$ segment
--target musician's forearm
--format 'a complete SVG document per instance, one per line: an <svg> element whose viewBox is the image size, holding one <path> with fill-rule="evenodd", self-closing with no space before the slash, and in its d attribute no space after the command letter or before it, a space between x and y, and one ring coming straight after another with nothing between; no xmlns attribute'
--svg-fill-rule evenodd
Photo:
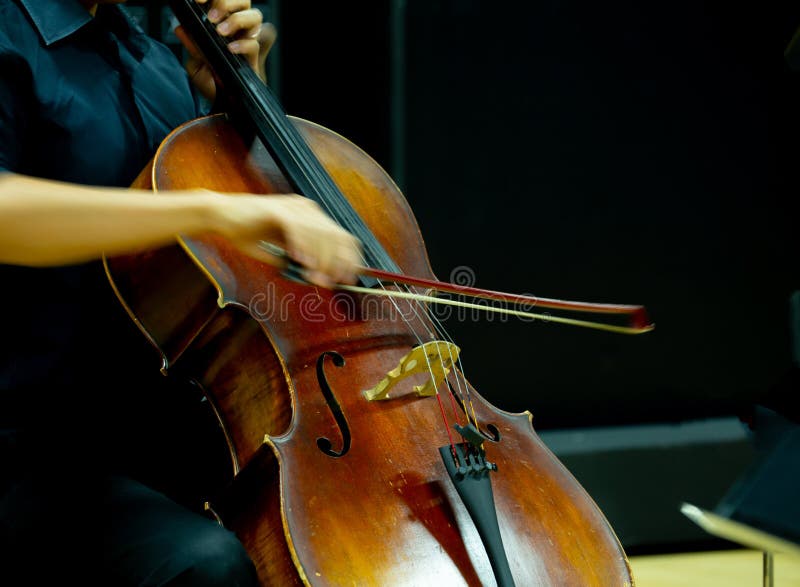
<svg viewBox="0 0 800 587"><path fill-rule="evenodd" d="M98 188L38 179L8 173L0 175L0 262L19 265L46 266L81 262L101 257L103 253L113 255L162 245L173 241L176 234L212 230L211 195L198 192L155 196L152 192L114 188Z"/></svg>

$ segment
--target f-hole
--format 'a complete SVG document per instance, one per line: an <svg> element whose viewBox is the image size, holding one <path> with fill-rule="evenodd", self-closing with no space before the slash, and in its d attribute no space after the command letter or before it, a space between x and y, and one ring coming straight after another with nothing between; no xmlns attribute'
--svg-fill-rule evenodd
<svg viewBox="0 0 800 587"><path fill-rule="evenodd" d="M330 439L323 437L317 438L317 445L320 450L327 455L336 458L342 457L348 452L351 445L351 436L348 424L341 407L332 390L327 380L324 369L325 358L329 356L336 367L340 368L345 365L345 360L340 354L334 351L326 351L319 356L316 367L319 386L339 429L342 439L342 448L338 451L333 449L333 445Z"/></svg>

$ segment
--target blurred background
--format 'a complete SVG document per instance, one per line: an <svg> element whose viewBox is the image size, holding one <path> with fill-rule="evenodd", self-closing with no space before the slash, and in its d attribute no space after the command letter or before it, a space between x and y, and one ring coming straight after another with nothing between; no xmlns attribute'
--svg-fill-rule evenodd
<svg viewBox="0 0 800 587"><path fill-rule="evenodd" d="M506 2L482 0L383 0L327 2L274 0L255 3L278 28L279 38L268 63L269 81L288 112L331 128L365 149L396 179L417 215L435 274L443 280L465 280L480 287L558 298L646 304L657 327L653 333L632 337L517 320L452 314L445 324L462 350L467 378L491 403L510 411L531 410L536 431L598 502L630 554L722 546L678 513L682 500L711 509L754 457L746 423L756 403L797 415L796 352L793 342L791 294L800 287L797 177L800 83L796 57L783 55L800 23L800 4L784 2L734 4L692 0L661 3L549 0ZM128 8L150 34L181 52L163 2L128 2Z"/></svg>

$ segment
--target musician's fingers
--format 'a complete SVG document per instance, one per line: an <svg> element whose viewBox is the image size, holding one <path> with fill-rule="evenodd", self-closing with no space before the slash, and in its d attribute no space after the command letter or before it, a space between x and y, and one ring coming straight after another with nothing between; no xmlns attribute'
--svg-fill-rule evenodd
<svg viewBox="0 0 800 587"><path fill-rule="evenodd" d="M353 284L357 278L357 271L362 263L361 258L362 253L360 242L350 234L346 234L333 245L333 253L328 271L337 283Z"/></svg>
<svg viewBox="0 0 800 587"><path fill-rule="evenodd" d="M274 44L277 38L277 29L271 22L262 23L262 25L258 34L258 40L260 44L263 57L265 57Z"/></svg>
<svg viewBox="0 0 800 587"><path fill-rule="evenodd" d="M217 30L222 36L233 38L252 38L258 40L263 20L261 12L256 9L249 9L233 13L217 25Z"/></svg>
<svg viewBox="0 0 800 587"><path fill-rule="evenodd" d="M257 61L257 66L256 71L265 83L267 82L266 73L266 60L269 53L277 38L277 28L271 23L263 23L258 34L259 50Z"/></svg>
<svg viewBox="0 0 800 587"><path fill-rule="evenodd" d="M239 39L228 44L228 47L231 52L236 54L240 54L246 57L249 64L254 68L256 68L258 64L258 58L260 45L256 39Z"/></svg>
<svg viewBox="0 0 800 587"><path fill-rule="evenodd" d="M209 19L212 23L219 23L226 19L229 15L241 11L248 10L252 7L250 0L212 0L207 15Z"/></svg>

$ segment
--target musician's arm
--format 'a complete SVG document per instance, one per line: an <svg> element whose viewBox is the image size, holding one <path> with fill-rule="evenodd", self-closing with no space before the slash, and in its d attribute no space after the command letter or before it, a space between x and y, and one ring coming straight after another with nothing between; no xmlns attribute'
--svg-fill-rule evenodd
<svg viewBox="0 0 800 587"><path fill-rule="evenodd" d="M52 181L4 172L0 178L0 262L34 266L69 264L98 258L105 252L115 254L165 244L178 233L190 233L209 228L211 221L204 198L175 196L160 197L145 191L83 186Z"/></svg>
<svg viewBox="0 0 800 587"><path fill-rule="evenodd" d="M36 266L48 266L76 263L99 258L102 254L113 255L155 247L173 242L177 234L190 235L212 232L223 235L246 253L266 261L276 261L258 246L264 240L280 244L294 257L312 269L310 278L320 285L329 285L336 281L351 281L358 261L358 246L354 238L341 229L312 202L297 195L261 196L238 194L221 194L205 191L158 193L130 189L83 186L30 177L7 172L0 174L0 263Z"/></svg>

